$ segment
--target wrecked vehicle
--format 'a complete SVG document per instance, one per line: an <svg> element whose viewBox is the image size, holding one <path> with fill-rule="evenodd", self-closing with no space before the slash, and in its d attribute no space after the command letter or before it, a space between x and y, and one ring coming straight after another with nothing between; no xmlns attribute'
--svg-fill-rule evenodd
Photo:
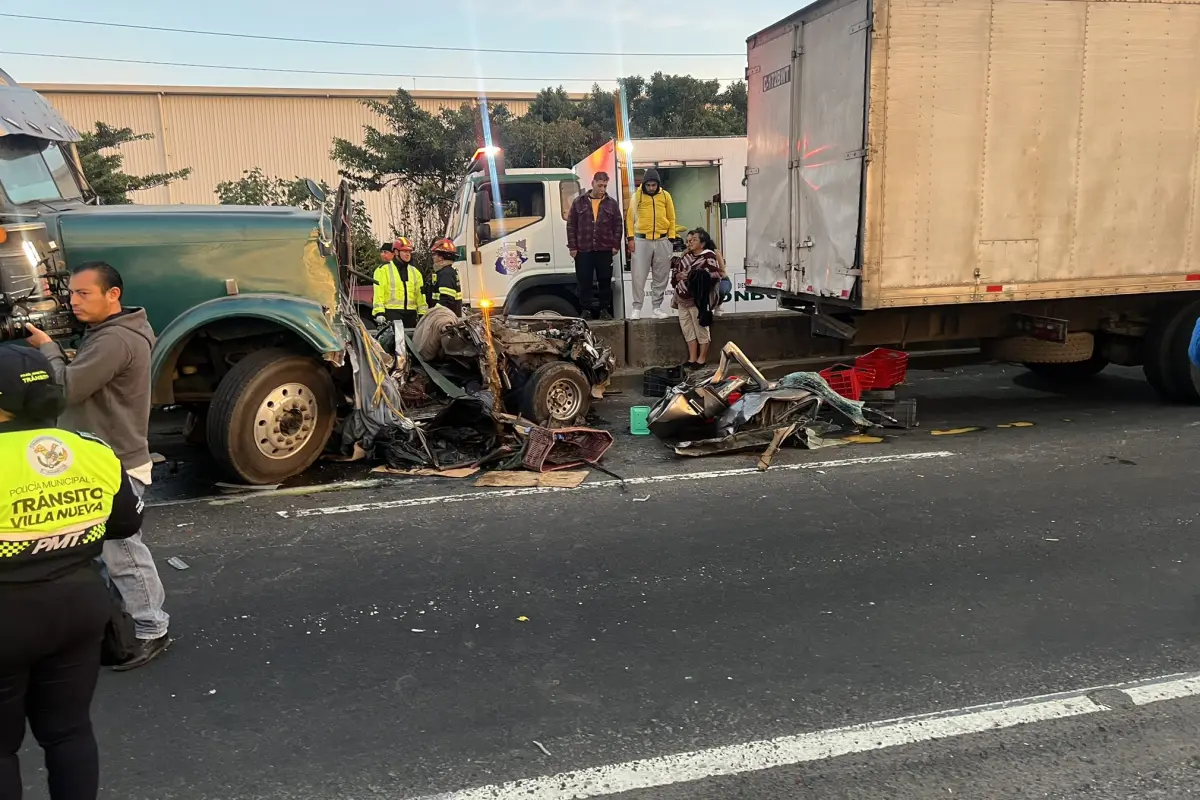
<svg viewBox="0 0 1200 800"><path fill-rule="evenodd" d="M580 318L497 316L478 314L442 328L437 356L429 360L407 340L405 349L411 357L405 370L397 374L407 405L416 419L429 416L429 408L440 409L446 401L485 387L494 391L492 370L504 410L544 426L556 427L581 423L590 410L592 400L602 398L616 362L609 348L598 343L586 322ZM396 326L382 334L381 343L394 347Z"/></svg>
<svg viewBox="0 0 1200 800"><path fill-rule="evenodd" d="M840 396L818 373L794 372L776 381L769 381L733 342L722 348L719 365L713 374L697 376L673 388L654 406L647 419L650 432L683 456L701 456L763 449L758 468L766 470L778 448L789 444L814 449L832 444L822 437L837 431L861 432L875 425L866 416L864 403ZM733 365L740 366L744 374L733 374ZM886 421L885 415L875 415L878 421Z"/></svg>
<svg viewBox="0 0 1200 800"><path fill-rule="evenodd" d="M355 315L349 292L341 312L355 338L349 358L355 373L355 408L341 425L340 450L344 459L372 458L396 469L415 466L436 470L499 464L519 465L529 442L570 430L572 441L593 442L592 432L575 426L586 419L593 399L601 399L616 363L611 350L598 342L586 322L579 318L493 316L488 305L462 319L442 307L434 307L410 334L399 321L371 333ZM594 462L605 447L583 447L581 461Z"/></svg>

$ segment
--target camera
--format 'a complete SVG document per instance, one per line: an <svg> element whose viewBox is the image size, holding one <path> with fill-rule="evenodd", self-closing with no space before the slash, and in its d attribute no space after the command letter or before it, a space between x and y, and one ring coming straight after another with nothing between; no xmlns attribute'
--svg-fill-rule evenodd
<svg viewBox="0 0 1200 800"><path fill-rule="evenodd" d="M69 303L68 276L56 243L51 240L44 223L22 222L0 226L0 342L22 339L29 335L25 325L32 324L54 338L68 337L81 328L71 312Z"/></svg>

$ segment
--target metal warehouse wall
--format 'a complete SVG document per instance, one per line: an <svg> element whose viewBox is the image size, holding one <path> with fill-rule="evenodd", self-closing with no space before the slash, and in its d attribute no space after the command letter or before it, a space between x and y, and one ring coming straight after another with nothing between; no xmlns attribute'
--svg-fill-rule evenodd
<svg viewBox="0 0 1200 800"><path fill-rule="evenodd" d="M193 171L188 180L134 194L135 203L164 203L215 204L217 183L240 178L244 171L260 166L267 175L310 177L337 185L337 165L329 157L334 137L361 143L364 125L380 127L383 120L361 102L365 99L385 100L392 93L379 91L242 88L33 84L79 131L92 130L96 121L153 134L154 139L121 147L127 171L133 174L170 171L190 167ZM377 234L387 236L401 206L396 192L369 193L365 197ZM413 91L419 107L433 112L474 100L474 93ZM505 103L515 115L525 114L535 93L491 93L490 102Z"/></svg>

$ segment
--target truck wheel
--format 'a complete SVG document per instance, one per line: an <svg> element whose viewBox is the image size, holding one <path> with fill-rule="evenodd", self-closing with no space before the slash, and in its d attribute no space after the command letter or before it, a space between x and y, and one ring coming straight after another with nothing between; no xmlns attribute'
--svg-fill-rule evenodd
<svg viewBox="0 0 1200 800"><path fill-rule="evenodd" d="M1144 373L1149 383L1164 400L1190 404L1200 404L1200 372L1191 363L1188 353L1191 337L1197 321L1200 317L1200 301L1195 301L1181 308L1164 312L1151 326L1144 341Z"/></svg>
<svg viewBox="0 0 1200 800"><path fill-rule="evenodd" d="M1108 366L1109 361L1097 352L1090 359L1085 361L1062 363L1024 363L1027 369L1040 377L1054 383L1069 384L1085 382L1096 376Z"/></svg>
<svg viewBox="0 0 1200 800"><path fill-rule="evenodd" d="M552 362L543 365L531 376L523 391L521 412L524 417L541 425L555 426L572 425L588 413L591 399L591 386L582 371L573 364L565 362Z"/></svg>
<svg viewBox="0 0 1200 800"><path fill-rule="evenodd" d="M516 315L523 316L554 316L575 317L579 315L579 311L570 301L556 294L544 293L538 293L526 297L520 300L517 305Z"/></svg>
<svg viewBox="0 0 1200 800"><path fill-rule="evenodd" d="M278 483L303 471L315 461L322 451L335 423L336 413L335 392L331 376L315 359L280 349L268 349L251 353L236 364L220 383L210 405L207 421L207 440L212 455L231 477L251 485Z"/></svg>

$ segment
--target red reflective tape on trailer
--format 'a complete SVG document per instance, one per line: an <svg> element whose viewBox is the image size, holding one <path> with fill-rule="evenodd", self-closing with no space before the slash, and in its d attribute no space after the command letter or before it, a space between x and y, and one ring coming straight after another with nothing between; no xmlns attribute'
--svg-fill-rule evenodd
<svg viewBox="0 0 1200 800"><path fill-rule="evenodd" d="M842 290L841 295L844 298L849 297L850 293L849 290Z"/></svg>
<svg viewBox="0 0 1200 800"><path fill-rule="evenodd" d="M750 286L753 282L751 278L747 277L746 279L745 277L744 283L746 286Z"/></svg>
<svg viewBox="0 0 1200 800"><path fill-rule="evenodd" d="M1185 280L1191 282L1196 281L1200 281L1200 274L1190 274L1186 276Z"/></svg>
<svg viewBox="0 0 1200 800"><path fill-rule="evenodd" d="M783 288L783 283L781 282L777 282L774 284L774 288L781 289Z"/></svg>
<svg viewBox="0 0 1200 800"><path fill-rule="evenodd" d="M986 292L991 293L1002 292L1005 288L1001 285L988 285L986 288Z"/></svg>

